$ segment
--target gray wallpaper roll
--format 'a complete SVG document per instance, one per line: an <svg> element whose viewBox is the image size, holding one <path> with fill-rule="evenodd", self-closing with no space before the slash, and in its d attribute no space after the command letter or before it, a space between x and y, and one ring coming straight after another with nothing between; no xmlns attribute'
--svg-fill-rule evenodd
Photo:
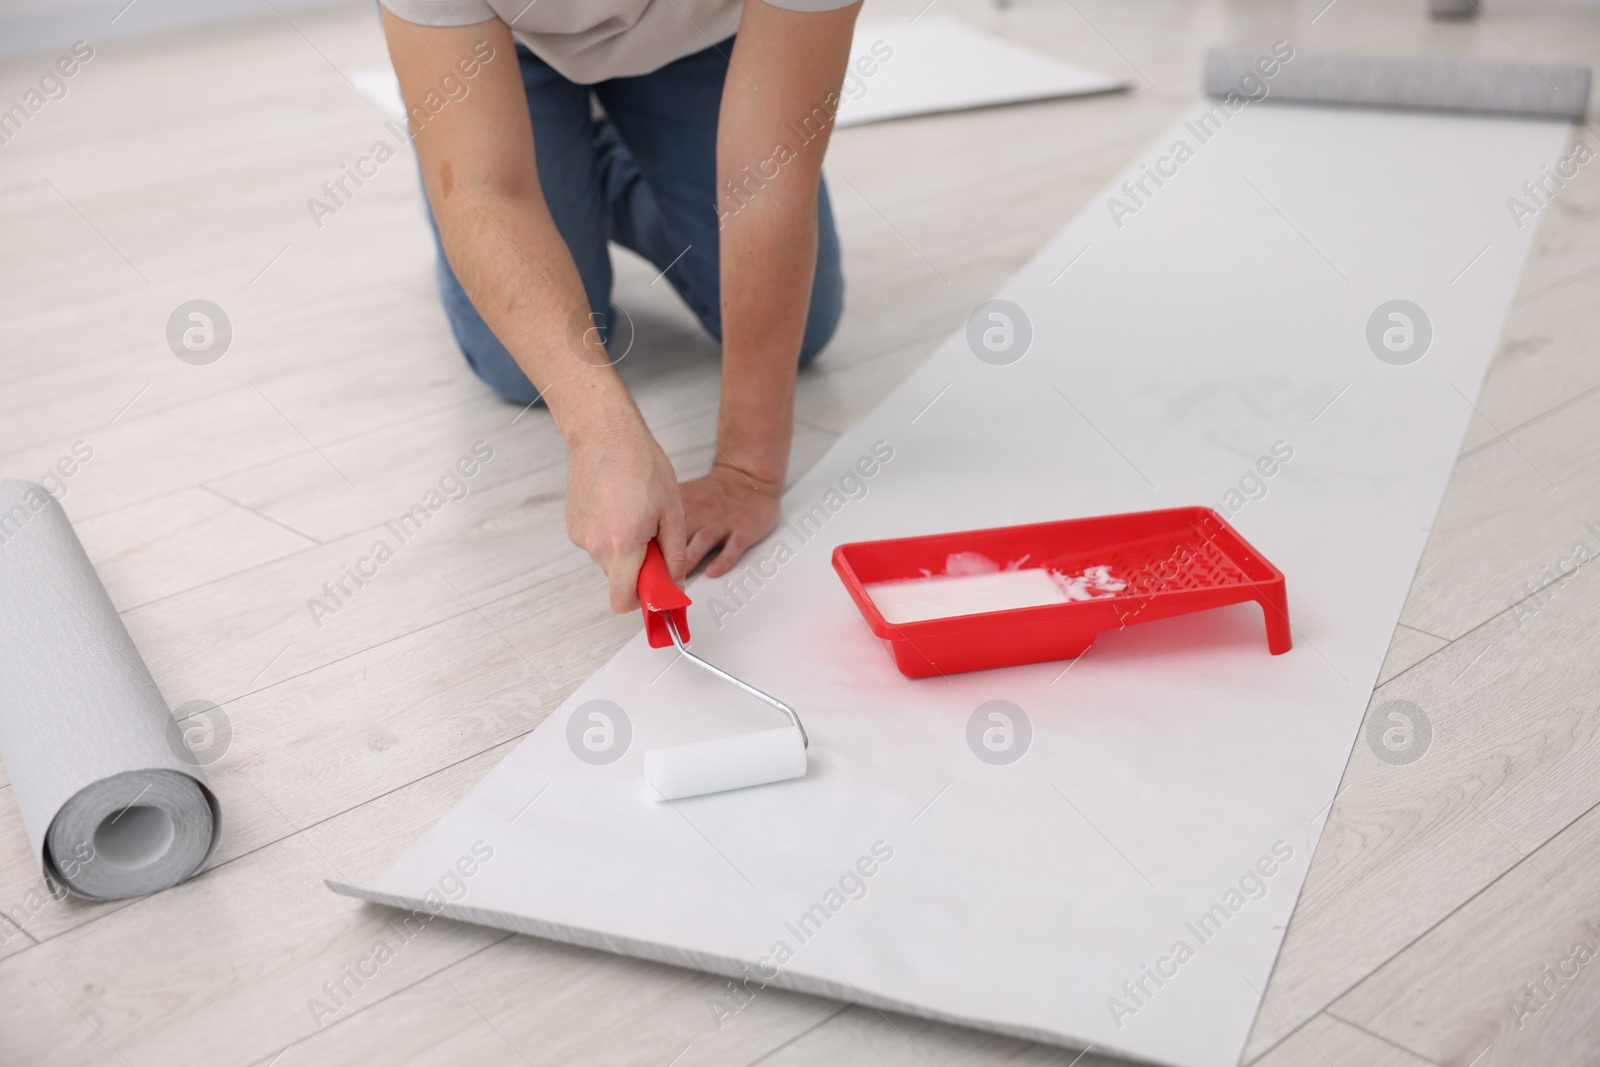
<svg viewBox="0 0 1600 1067"><path fill-rule="evenodd" d="M34 851L46 873L86 898L113 899L142 895L169 887L198 872L214 850L222 826L217 801L183 743L176 724L57 500L39 486L24 481L0 480L0 753Z"/></svg>
<svg viewBox="0 0 1600 1067"><path fill-rule="evenodd" d="M1298 53L1282 63L1282 52L1272 55L1231 48L1213 48L1207 53L1203 85L1208 96L1225 97L1230 93L1272 101L1507 114L1581 120L1586 112L1590 89L1590 69L1579 65L1492 61L1461 58Z"/></svg>

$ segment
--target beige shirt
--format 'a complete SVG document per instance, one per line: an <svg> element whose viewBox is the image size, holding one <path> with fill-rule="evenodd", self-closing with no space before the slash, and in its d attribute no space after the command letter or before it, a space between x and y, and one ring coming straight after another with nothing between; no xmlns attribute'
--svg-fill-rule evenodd
<svg viewBox="0 0 1600 1067"><path fill-rule="evenodd" d="M612 78L645 74L724 40L738 30L743 0L419 0L380 0L394 15L408 22L433 26L460 26L498 18L512 29L515 39L569 80L589 85ZM823 11L846 7L855 0L753 0L790 10Z"/></svg>

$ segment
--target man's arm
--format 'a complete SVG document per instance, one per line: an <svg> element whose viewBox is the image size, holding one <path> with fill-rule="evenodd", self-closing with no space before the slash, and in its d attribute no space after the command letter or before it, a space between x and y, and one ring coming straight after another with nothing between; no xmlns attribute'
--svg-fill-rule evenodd
<svg viewBox="0 0 1600 1067"><path fill-rule="evenodd" d="M832 129L859 3L831 12L797 12L747 0L723 93L718 132L718 212L721 219L721 281L723 373L716 459L710 476L683 485L690 535L688 561L691 568L721 543L722 550L706 569L713 577L727 572L746 549L768 533L775 524L791 446L797 364L809 306L817 243L817 199L822 161Z"/></svg>
<svg viewBox="0 0 1600 1067"><path fill-rule="evenodd" d="M648 540L658 539L676 579L687 571L682 509L675 474L610 363L595 331L585 331L579 348L570 347L568 325L576 316L587 320L589 307L577 268L551 217L538 182L530 118L511 33L499 19L461 27L427 27L406 22L384 10L383 19L390 52L408 110L423 108L448 73L460 80L459 60L475 58L483 62L465 97L453 98L417 129L415 141L427 194L449 263L475 307L543 395L569 450L567 524L571 539L589 552L607 573L611 607L619 613L637 608L636 581ZM486 43L493 57L482 61Z"/></svg>

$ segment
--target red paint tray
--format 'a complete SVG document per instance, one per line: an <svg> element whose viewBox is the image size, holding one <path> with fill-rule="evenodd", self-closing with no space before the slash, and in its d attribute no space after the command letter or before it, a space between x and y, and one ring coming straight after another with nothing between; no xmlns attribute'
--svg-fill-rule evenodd
<svg viewBox="0 0 1600 1067"><path fill-rule="evenodd" d="M1070 658L1083 654L1103 630L1249 601L1262 604L1270 653L1289 652L1292 643L1283 574L1245 541L1215 510L1190 507L841 545L834 550L832 563L875 635L885 642L902 674L915 678ZM944 574L951 554L978 553L1002 567L1045 568L1070 575L1104 564L1128 587L1104 598L892 624L884 618L864 588L873 583Z"/></svg>

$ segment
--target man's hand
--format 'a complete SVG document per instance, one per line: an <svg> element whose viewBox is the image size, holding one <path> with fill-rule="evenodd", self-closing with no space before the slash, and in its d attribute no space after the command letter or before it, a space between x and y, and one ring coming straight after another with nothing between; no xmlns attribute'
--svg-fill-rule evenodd
<svg viewBox="0 0 1600 1067"><path fill-rule="evenodd" d="M730 571L745 550L765 537L775 526L779 513L781 486L771 485L719 462L706 477L681 484L684 517L688 534L687 564L690 571L720 545L721 551L706 568L707 577L718 577Z"/></svg>
<svg viewBox="0 0 1600 1067"><path fill-rule="evenodd" d="M689 568L685 550L684 513L675 472L671 464L631 404L624 415L592 430L575 431L569 438L568 487L566 513L569 538L593 557L607 575L611 610L620 614L638 609L637 582L648 541L657 539L674 580L681 584Z"/></svg>

